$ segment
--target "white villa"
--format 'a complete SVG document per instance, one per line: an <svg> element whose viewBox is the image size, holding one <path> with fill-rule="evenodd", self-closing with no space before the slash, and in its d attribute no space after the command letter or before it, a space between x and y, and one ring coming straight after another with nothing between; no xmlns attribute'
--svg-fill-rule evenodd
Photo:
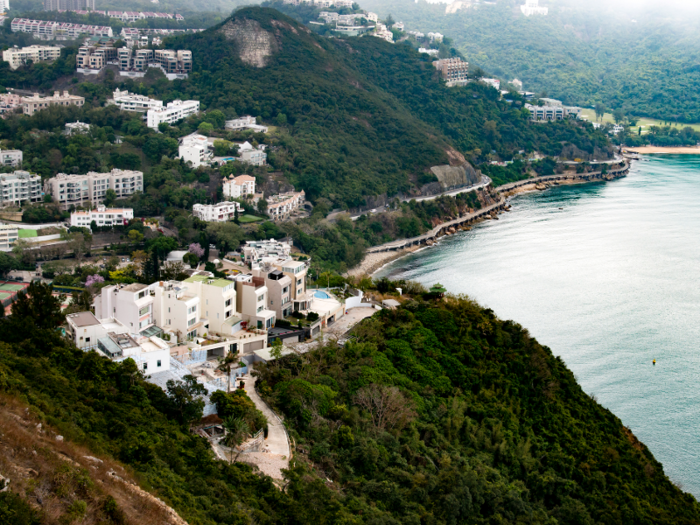
<svg viewBox="0 0 700 525"><path fill-rule="evenodd" d="M129 208L107 208L103 205L99 205L96 210L80 211L71 213L70 222L71 226L90 228L93 221L100 227L109 226L119 226L128 224L129 221L134 218L133 209Z"/></svg>
<svg viewBox="0 0 700 525"><path fill-rule="evenodd" d="M223 196L229 198L240 198L246 195L255 195L255 184L256 182L255 177L248 175L242 175L235 177L231 175L226 179L224 179L223 186Z"/></svg>
<svg viewBox="0 0 700 525"><path fill-rule="evenodd" d="M228 222L233 219L234 219L236 211L242 214L243 210L240 203L234 201L230 202L221 202L217 204L193 204L193 216L198 218L203 221L210 222Z"/></svg>

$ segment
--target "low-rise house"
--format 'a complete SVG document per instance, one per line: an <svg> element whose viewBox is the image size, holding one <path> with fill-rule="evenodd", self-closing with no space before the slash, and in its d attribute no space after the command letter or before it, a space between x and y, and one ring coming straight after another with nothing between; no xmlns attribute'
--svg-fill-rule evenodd
<svg viewBox="0 0 700 525"><path fill-rule="evenodd" d="M26 171L14 171L16 172L5 174L0 174L0 206L15 205L20 205L25 202L39 202L42 200L41 185L41 177Z"/></svg>
<svg viewBox="0 0 700 525"><path fill-rule="evenodd" d="M20 150L0 150L0 166L13 166L18 167L22 165L23 159L23 152Z"/></svg>
<svg viewBox="0 0 700 525"><path fill-rule="evenodd" d="M294 304L292 301L292 289L294 285L294 281L290 277L274 266L269 264L265 264L257 268L253 269L253 276L265 279L265 284L268 290L267 307L275 312L277 319L283 319L289 316L294 310Z"/></svg>
<svg viewBox="0 0 700 525"><path fill-rule="evenodd" d="M130 220L134 218L133 209L129 208L107 208L103 205L99 205L96 210L80 211L71 213L70 222L71 226L89 228L91 228L93 220L98 227L107 227L127 225Z"/></svg>
<svg viewBox="0 0 700 525"><path fill-rule="evenodd" d="M403 32L405 28L405 24L402 22L395 22L392 26L392 28Z"/></svg>
<svg viewBox="0 0 700 525"><path fill-rule="evenodd" d="M163 107L163 101L152 99L146 96L142 95L133 94L126 90L122 91L117 88L113 93L113 98L107 101L107 104L113 104L119 106L120 109L126 111L141 112L145 112L151 109Z"/></svg>
<svg viewBox="0 0 700 525"><path fill-rule="evenodd" d="M249 175L240 175L236 177L230 175L229 177L224 179L223 186L223 196L229 198L241 198L247 195L255 195L255 190L256 178Z"/></svg>
<svg viewBox="0 0 700 525"><path fill-rule="evenodd" d="M199 112L200 105L199 101L189 100L184 101L179 100L168 103L166 107L152 108L147 111L147 127L157 130L160 123L172 124L178 121L186 118Z"/></svg>
<svg viewBox="0 0 700 525"><path fill-rule="evenodd" d="M266 133L268 132L268 127L257 124L255 117L249 116L246 116L231 120L225 122L225 129L236 131L239 131L247 129L259 132Z"/></svg>
<svg viewBox="0 0 700 525"><path fill-rule="evenodd" d="M62 95L59 91L55 91L53 96L45 97L40 96L38 93L34 93L31 97L22 97L22 105L24 114L31 116L36 112L47 108L54 105L65 106L75 105L81 108L85 100L82 96L71 95L65 90Z"/></svg>
<svg viewBox="0 0 700 525"><path fill-rule="evenodd" d="M269 239L271 240L251 241L247 241L242 250L243 259L246 264L250 265L261 262L265 259L280 259L285 260L289 259L291 252L291 245L287 243Z"/></svg>
<svg viewBox="0 0 700 525"><path fill-rule="evenodd" d="M182 282L189 290L200 298L200 307L204 317L209 320L209 332L225 335L231 335L241 330L241 319L236 316L236 283L229 280L199 275L195 275Z"/></svg>
<svg viewBox="0 0 700 525"><path fill-rule="evenodd" d="M500 90L500 80L489 78L480 78L480 81L492 87L497 90Z"/></svg>
<svg viewBox="0 0 700 525"><path fill-rule="evenodd" d="M179 152L178 157L182 159L185 163L190 163L192 167L198 167L202 165L209 164L212 158L211 143L207 137L196 133L180 138Z"/></svg>
<svg viewBox="0 0 700 525"><path fill-rule="evenodd" d="M262 145L257 148L253 147L248 141L239 146L239 161L247 163L256 166L261 166L266 164L267 155L264 150L264 145Z"/></svg>
<svg viewBox="0 0 700 525"><path fill-rule="evenodd" d="M17 241L19 237L19 230L18 226L5 224L6 225L0 225L0 250L5 251L9 251L14 245Z"/></svg>
<svg viewBox="0 0 700 525"><path fill-rule="evenodd" d="M5 94L0 94L0 115L12 112L17 108L22 106L22 97L18 95L11 93L7 93Z"/></svg>
<svg viewBox="0 0 700 525"><path fill-rule="evenodd" d="M431 42L442 42L445 36L438 32L430 32L426 34L428 38Z"/></svg>
<svg viewBox="0 0 700 525"><path fill-rule="evenodd" d="M205 222L229 222L235 218L236 210L240 214L243 210L239 202L226 202L206 205L204 204L197 204L193 205L193 216Z"/></svg>
<svg viewBox="0 0 700 525"><path fill-rule="evenodd" d="M312 299L311 295L307 291L307 283L308 263L301 261L295 261L291 259L279 260L273 264L277 269L290 278L292 282L291 295L291 299L293 303L294 311L301 311L309 309L310 303Z"/></svg>
<svg viewBox="0 0 700 525"><path fill-rule="evenodd" d="M536 106L529 104L525 104L525 108L530 111L530 120L535 121L546 121L563 120L567 118L578 118L581 112L581 109L577 107L567 107L560 103L556 104L549 104L542 106Z"/></svg>
<svg viewBox="0 0 700 525"><path fill-rule="evenodd" d="M143 173L138 171L114 169L108 173L89 172L85 175L65 174L61 173L54 177L47 180L44 185L46 193L50 194L55 202L59 203L64 210L68 210L71 206L83 207L88 204L97 205L103 202L108 189L114 190L118 198L128 197L138 191L143 191Z"/></svg>
<svg viewBox="0 0 700 525"><path fill-rule="evenodd" d="M284 220L289 218L293 212L303 205L305 201L305 193L303 189L301 192L294 192L279 194L271 197L267 199L268 204L267 208L267 212L270 217L276 220Z"/></svg>
<svg viewBox="0 0 700 525"><path fill-rule="evenodd" d="M49 46L33 45L27 47L19 48L15 47L3 51L3 61L8 62L11 69L16 69L28 62L36 62L51 61L60 57L61 48L57 46Z"/></svg>
<svg viewBox="0 0 700 525"><path fill-rule="evenodd" d="M91 127L89 124L78 121L73 123L65 123L65 133L70 136L77 133L89 133Z"/></svg>
<svg viewBox="0 0 700 525"><path fill-rule="evenodd" d="M98 339L107 336L107 330L95 315L88 311L69 314L66 317L67 328L66 332L77 348L84 350L97 349ZM115 325L112 329L119 333L128 333L127 327L115 321Z"/></svg>

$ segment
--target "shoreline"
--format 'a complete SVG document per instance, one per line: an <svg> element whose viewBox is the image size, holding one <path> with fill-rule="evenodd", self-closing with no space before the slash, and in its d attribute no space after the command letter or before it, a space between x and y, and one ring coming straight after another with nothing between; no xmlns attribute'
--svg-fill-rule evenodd
<svg viewBox="0 0 700 525"><path fill-rule="evenodd" d="M632 153L643 155L646 154L693 154L700 155L700 146L672 147L642 146L644 147L630 148L626 148L625 151Z"/></svg>
<svg viewBox="0 0 700 525"><path fill-rule="evenodd" d="M414 245L403 249L394 251L384 251L367 253L362 261L359 265L344 274L349 277L358 277L367 276L372 277L384 267L397 260L411 254L428 247L428 245ZM594 182L608 182L618 177L604 178L592 180L580 178L555 180L549 181L536 181L500 191L502 198L506 198L537 191L544 191L553 187L584 184L588 184ZM487 219L481 218L470 225L482 222ZM698 148L698 154L700 154L700 148ZM453 235L451 232L445 235ZM458 228L455 235L459 230Z"/></svg>

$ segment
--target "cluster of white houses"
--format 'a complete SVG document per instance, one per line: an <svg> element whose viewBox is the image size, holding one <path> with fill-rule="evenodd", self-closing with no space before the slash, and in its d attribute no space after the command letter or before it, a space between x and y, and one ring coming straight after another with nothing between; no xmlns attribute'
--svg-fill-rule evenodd
<svg viewBox="0 0 700 525"><path fill-rule="evenodd" d="M231 161L238 161L257 166L265 165L267 160L266 146L262 144L257 147L252 146L248 141L238 145L238 157L229 156L227 157L214 157L213 154L215 139L194 133L180 139L179 144L178 157L184 161L190 163L192 167L198 167L202 165L217 164L224 164ZM148 111L148 117L153 112L160 111L157 109Z"/></svg>
<svg viewBox="0 0 700 525"><path fill-rule="evenodd" d="M97 26L81 24L76 24L61 22L36 20L20 18L14 18L11 23L11 31L31 33L36 38L43 40L73 40L82 35L86 35L104 37L112 37L113 33L111 27L107 26Z"/></svg>
<svg viewBox="0 0 700 525"><path fill-rule="evenodd" d="M62 94L56 90L52 96L44 97L36 93L29 97L25 97L11 93L5 94L0 94L0 116L12 112L18 108L22 108L23 113L30 116L36 112L54 105L75 105L81 107L84 103L84 98L79 96L72 95L65 91Z"/></svg>
<svg viewBox="0 0 700 525"><path fill-rule="evenodd" d="M161 70L169 80L186 78L192 70L192 54L190 50L153 49L133 49L129 47L117 48L110 45L104 45L97 43L81 47L76 58L76 65L78 73L91 74L96 74L109 64L118 65L120 76L135 77L143 77L149 68L156 68Z"/></svg>

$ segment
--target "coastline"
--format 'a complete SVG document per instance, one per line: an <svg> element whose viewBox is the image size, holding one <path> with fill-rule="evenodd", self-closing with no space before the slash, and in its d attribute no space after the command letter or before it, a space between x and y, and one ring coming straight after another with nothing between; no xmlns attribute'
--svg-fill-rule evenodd
<svg viewBox="0 0 700 525"><path fill-rule="evenodd" d="M700 146L678 147L666 147L646 146L633 148L626 148L626 151L630 153L641 154L695 154L700 155Z"/></svg>
<svg viewBox="0 0 700 525"><path fill-rule="evenodd" d="M414 245L400 250L371 252L367 253L361 263L347 272L345 276L352 277L373 276L384 267L393 262L426 247L425 245ZM602 182L614 180L620 176L609 175L591 180L587 178L557 178L557 180L534 181L528 184L514 183L495 188L501 195L501 199L535 191L544 191L553 187L569 185L587 184L593 182ZM481 222L491 217L485 218L481 217L473 222ZM700 154L700 147L696 153ZM448 231L445 235L451 235Z"/></svg>

